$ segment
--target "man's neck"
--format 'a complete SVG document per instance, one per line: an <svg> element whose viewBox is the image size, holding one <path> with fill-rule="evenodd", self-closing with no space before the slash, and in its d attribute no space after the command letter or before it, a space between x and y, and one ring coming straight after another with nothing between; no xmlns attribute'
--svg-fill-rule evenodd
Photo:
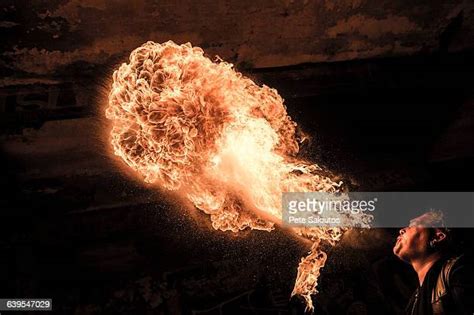
<svg viewBox="0 0 474 315"><path fill-rule="evenodd" d="M411 262L411 264L413 267L418 276L420 286L422 285L426 275L435 262L439 260L441 255L437 254L433 254L429 256L422 259L418 259Z"/></svg>

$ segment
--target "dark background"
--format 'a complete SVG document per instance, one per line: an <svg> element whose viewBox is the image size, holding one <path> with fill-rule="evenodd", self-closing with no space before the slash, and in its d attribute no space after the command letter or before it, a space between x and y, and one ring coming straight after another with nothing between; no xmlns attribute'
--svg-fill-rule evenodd
<svg viewBox="0 0 474 315"><path fill-rule="evenodd" d="M313 140L302 149L302 155L328 169L354 191L473 191L474 121L473 57L474 5L467 1L265 1L160 2L148 1L1 1L0 86L1 175L0 224L0 297L53 297L54 314L300 314L303 308L301 301L289 300L299 260L309 248L279 229L270 233L249 230L238 235L211 230L207 217L186 210L169 196L126 175L110 158L102 129L102 106L106 98L109 79L116 64L124 61L131 50L148 40L186 42L202 47L211 57L217 54L255 81L278 89L285 100L290 115ZM391 254L395 230L350 231L339 245L331 249L315 300L318 314L400 314L417 281L413 272ZM467 242L472 241L472 230L462 230Z"/></svg>

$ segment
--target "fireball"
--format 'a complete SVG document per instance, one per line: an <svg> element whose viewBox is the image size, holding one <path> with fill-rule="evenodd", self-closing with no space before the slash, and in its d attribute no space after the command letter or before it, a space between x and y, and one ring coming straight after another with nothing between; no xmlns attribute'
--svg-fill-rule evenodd
<svg viewBox="0 0 474 315"><path fill-rule="evenodd" d="M271 231L281 222L282 214L281 196L285 192L307 192L312 191L335 192L340 190L341 184L322 174L318 166L298 158L300 140L296 132L296 124L287 114L283 99L276 90L264 85L260 86L234 69L233 65L218 58L214 61L206 57L202 49L188 44L178 45L171 41L160 44L151 41L132 51L128 63L123 63L114 73L105 114L111 125L110 140L114 153L119 157L145 181L186 198L198 209L209 215L213 227L218 230L237 232L247 228ZM337 228L296 228L292 231L314 242L309 255L301 260L293 293L305 299L308 309L312 309L311 295L315 293L320 270L325 265L326 255L319 247L322 240L334 245L341 237L345 229Z"/></svg>

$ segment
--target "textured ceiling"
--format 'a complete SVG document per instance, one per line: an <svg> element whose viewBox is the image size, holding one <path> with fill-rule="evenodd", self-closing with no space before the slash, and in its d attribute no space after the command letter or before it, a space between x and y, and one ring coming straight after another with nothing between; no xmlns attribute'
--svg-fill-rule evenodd
<svg viewBox="0 0 474 315"><path fill-rule="evenodd" d="M458 51L474 48L474 3L466 1L375 1L357 0L295 1L252 1L248 0L216 1L151 1L57 0L28 2L2 1L0 67L3 71L4 85L9 83L5 78L21 75L39 77L68 74L72 67L94 72L97 66L112 65L120 61L134 48L149 40L160 42L171 40L180 43L188 42L203 47L210 56L217 55L243 68L277 67L310 62L323 62L408 55L438 51Z"/></svg>

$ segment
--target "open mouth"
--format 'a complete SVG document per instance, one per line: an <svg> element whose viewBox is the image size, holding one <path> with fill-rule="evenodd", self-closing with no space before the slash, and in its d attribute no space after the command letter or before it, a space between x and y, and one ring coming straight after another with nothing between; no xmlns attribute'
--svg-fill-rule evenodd
<svg viewBox="0 0 474 315"><path fill-rule="evenodd" d="M402 238L402 236L398 236L396 239L395 245L398 245L400 242Z"/></svg>

